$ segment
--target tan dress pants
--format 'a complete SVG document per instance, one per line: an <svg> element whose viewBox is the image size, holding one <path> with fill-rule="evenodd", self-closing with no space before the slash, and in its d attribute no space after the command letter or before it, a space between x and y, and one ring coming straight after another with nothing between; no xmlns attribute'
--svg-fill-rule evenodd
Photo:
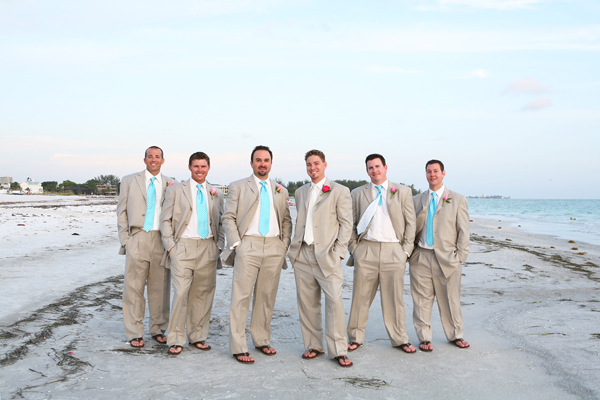
<svg viewBox="0 0 600 400"><path fill-rule="evenodd" d="M431 341L432 337L431 320L431 314L434 300L436 297L443 327L446 337L450 341L463 337L463 322L460 304L462 265L448 277L445 277L433 250L417 248L410 259L410 275L411 289L414 306L413 320L419 341Z"/></svg>
<svg viewBox="0 0 600 400"><path fill-rule="evenodd" d="M246 336L245 332L251 299L253 292L252 313L250 327L253 343L255 347L270 345L271 341L271 331L270 326L277 293L282 266L287 249L283 242L277 237L244 236L236 249L232 286L232 293L230 309L230 354L248 353Z"/></svg>
<svg viewBox="0 0 600 400"><path fill-rule="evenodd" d="M364 343L365 332L368 321L369 310L379 287L384 324L392 345L399 346L408 342L405 326L405 311L403 299L404 283L404 276L406 265L406 254L399 243L390 243L361 240L354 252L355 264L352 303L347 332L350 341Z"/></svg>
<svg viewBox="0 0 600 400"><path fill-rule="evenodd" d="M206 340L208 336L209 326L216 285L216 263L219 252L216 244L213 238L207 239L198 239L184 238L179 240L171 252L171 270L174 292L170 324L167 339L168 346L176 345L183 346L186 342L186 326L187 328L187 337L190 343Z"/></svg>
<svg viewBox="0 0 600 400"><path fill-rule="evenodd" d="M321 309L321 290L325 296L325 320L327 349L329 357L335 357L347 354L347 341L345 329L346 319L342 297L343 274L341 265L333 274L325 277L315 256L314 246L303 243L297 259L294 263L294 268L297 294L299 317L305 350L314 349L324 351L323 342L322 316Z"/></svg>
<svg viewBox="0 0 600 400"><path fill-rule="evenodd" d="M151 335L163 334L167 329L169 321L170 287L171 286L169 270L159 265L164 251L159 230L147 232L142 230L131 237L126 245L126 264L125 268L122 306L125 329L127 340L144 336L144 328L143 319L145 315L145 302L144 291L147 285L149 313L149 330Z"/></svg>

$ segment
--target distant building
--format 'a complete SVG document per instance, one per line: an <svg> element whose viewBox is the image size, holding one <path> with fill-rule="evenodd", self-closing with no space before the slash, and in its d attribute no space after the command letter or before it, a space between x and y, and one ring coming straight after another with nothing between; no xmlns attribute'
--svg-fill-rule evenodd
<svg viewBox="0 0 600 400"><path fill-rule="evenodd" d="M21 189L24 192L28 192L32 194L43 194L43 188L41 184L41 182L36 182L32 180L28 179L28 180L22 183L20 183Z"/></svg>
<svg viewBox="0 0 600 400"><path fill-rule="evenodd" d="M225 197L228 195L228 187L227 185L213 184L211 183L212 186L222 191Z"/></svg>
<svg viewBox="0 0 600 400"><path fill-rule="evenodd" d="M13 178L12 177L4 176L2 177L0 177L0 185L4 186L5 185L9 185L13 182Z"/></svg>
<svg viewBox="0 0 600 400"><path fill-rule="evenodd" d="M510 199L510 196L496 195L490 195L482 194L479 196L466 196L469 198L491 199Z"/></svg>

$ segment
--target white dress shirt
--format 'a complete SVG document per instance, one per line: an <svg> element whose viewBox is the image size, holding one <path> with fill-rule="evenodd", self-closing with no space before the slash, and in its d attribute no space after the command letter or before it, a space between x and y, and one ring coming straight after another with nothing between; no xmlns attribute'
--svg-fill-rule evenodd
<svg viewBox="0 0 600 400"><path fill-rule="evenodd" d="M197 209L196 198L198 190L197 186L198 184L197 182L190 178L189 182L190 186L191 195L192 201L192 207L193 211L188 224L185 230L182 235L182 238L195 238L199 239L201 238L198 232L198 226ZM204 239L208 239L213 237L210 221L210 209L208 203L212 200L206 186L206 180L202 185L202 192L204 196L206 204L208 217L208 236Z"/></svg>
<svg viewBox="0 0 600 400"><path fill-rule="evenodd" d="M314 207L317 201L318 197L322 191L323 186L326 179L325 176L322 180L315 184L311 183L309 195L309 201L307 211L306 224L305 229L304 242L310 245L314 242L314 226L313 215Z"/></svg>
<svg viewBox="0 0 600 400"><path fill-rule="evenodd" d="M146 193L151 182L151 178L155 177L154 185L156 194L156 198L155 211L152 231L158 231L160 222L160 215L162 208L162 198L163 192L162 187L162 174L158 173L156 176L152 175L146 168L145 173L145 181Z"/></svg>
<svg viewBox="0 0 600 400"><path fill-rule="evenodd" d="M383 186L381 191L382 197L382 206L377 207L369 228L364 237L365 240L390 243L396 243L400 242L396 234L389 213L389 209L387 197L388 189L388 182L387 180L381 184ZM378 194L378 190L373 183L370 183L373 195L373 199L376 199ZM395 195L399 195L397 191Z"/></svg>
<svg viewBox="0 0 600 400"><path fill-rule="evenodd" d="M426 219L424 227L419 238L418 247L433 250L434 248L433 246L429 246L426 241L427 229L427 221ZM442 187L436 191L435 190L436 196L436 210L440 207L440 202L443 201L442 197L445 187L443 184ZM431 201L433 192L429 188L429 192L427 206L427 210L429 209L429 205Z"/></svg>
<svg viewBox="0 0 600 400"><path fill-rule="evenodd" d="M267 178L264 182L267 184L265 186L268 193L270 201L270 222L269 231L264 237L275 237L279 236L279 226L276 215L274 205L273 192L271 186L271 180ZM259 231L259 224L261 205L260 197L260 193L262 186L260 182L263 182L254 175L253 176L256 183L259 196L259 203L255 214L245 234L253 236L263 236ZM278 195L284 195L279 193Z"/></svg>

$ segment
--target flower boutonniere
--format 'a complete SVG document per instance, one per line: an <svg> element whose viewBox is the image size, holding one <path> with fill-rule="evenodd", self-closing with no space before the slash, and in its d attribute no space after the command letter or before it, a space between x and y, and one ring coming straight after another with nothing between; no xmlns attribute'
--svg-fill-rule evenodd
<svg viewBox="0 0 600 400"><path fill-rule="evenodd" d="M331 189L331 187L327 185L323 185L322 190L321 196L322 195L328 193Z"/></svg>
<svg viewBox="0 0 600 400"><path fill-rule="evenodd" d="M448 194L446 194L443 198L443 202L446 203L451 203L451 200L453 199L449 198Z"/></svg>
<svg viewBox="0 0 600 400"><path fill-rule="evenodd" d="M280 185L277 185L275 190L277 194L278 193L282 193L281 192L283 188L283 186L279 184Z"/></svg>
<svg viewBox="0 0 600 400"><path fill-rule="evenodd" d="M215 188L211 188L210 193L212 199L214 199L214 197L217 193L217 190Z"/></svg>
<svg viewBox="0 0 600 400"><path fill-rule="evenodd" d="M168 182L168 186L170 186L174 185L174 182L170 181L172 182Z"/></svg>
<svg viewBox="0 0 600 400"><path fill-rule="evenodd" d="M392 198L397 192L397 189L394 185L390 190L392 194L391 195Z"/></svg>

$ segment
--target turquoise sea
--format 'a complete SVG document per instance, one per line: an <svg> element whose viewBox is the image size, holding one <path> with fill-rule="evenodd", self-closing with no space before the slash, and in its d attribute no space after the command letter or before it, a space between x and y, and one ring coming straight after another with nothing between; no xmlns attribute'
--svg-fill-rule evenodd
<svg viewBox="0 0 600 400"><path fill-rule="evenodd" d="M553 235L565 239L579 241L597 245L600 245L600 200L547 200L525 199L469 199L469 212L472 217L486 218L512 222L514 226L521 225L521 228L529 232L534 233Z"/></svg>

